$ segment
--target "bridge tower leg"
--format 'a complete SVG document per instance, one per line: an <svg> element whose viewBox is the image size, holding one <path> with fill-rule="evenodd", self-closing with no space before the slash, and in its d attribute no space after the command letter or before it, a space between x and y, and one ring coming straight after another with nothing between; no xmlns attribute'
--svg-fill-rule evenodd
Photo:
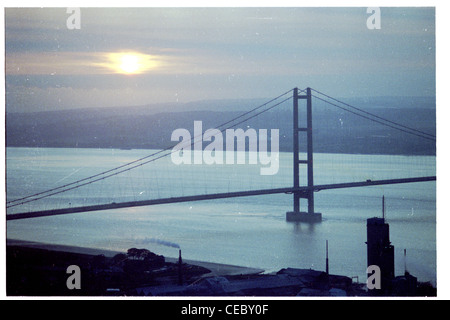
<svg viewBox="0 0 450 320"><path fill-rule="evenodd" d="M312 112L311 91L310 87L306 89L306 95L299 95L298 88L294 88L293 91L293 188L300 188L300 174L299 165L307 165L307 184L308 190L300 192L293 191L293 211L287 212L286 215L286 220L294 222L319 222L323 219L321 213L314 213L314 198L313 163L313 151L312 128ZM299 159L299 132L306 133L307 137L307 159ZM306 100L306 127L299 127L299 114L298 110L299 106L299 100ZM308 206L307 212L300 212L300 198L307 198Z"/></svg>

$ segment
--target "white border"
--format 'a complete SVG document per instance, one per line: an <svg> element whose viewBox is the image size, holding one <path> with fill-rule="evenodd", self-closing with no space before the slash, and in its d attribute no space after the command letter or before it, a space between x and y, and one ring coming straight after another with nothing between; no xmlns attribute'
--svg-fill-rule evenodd
<svg viewBox="0 0 450 320"><path fill-rule="evenodd" d="M447 93L447 76L450 71L448 59L450 55L447 38L449 27L448 15L450 11L450 7L446 1L400 1L396 0L382 1L326 1L316 0L312 6L309 2L281 0L275 1L262 0L258 1L243 0L191 1L181 1L168 0L164 1L145 1L145 7L303 7L369 7L373 6L384 7L436 7L436 72L437 148L437 192L436 196L437 214L437 280L438 300L450 298L450 271L450 259L447 253L449 215L446 190L448 178L448 146L446 142L448 126L445 122L448 118L449 101ZM123 1L100 1L96 2L88 1L70 1L44 1L36 4L36 1L4 0L0 17L0 22L2 30L2 40L0 45L2 50L1 61L4 67L4 54L4 8L13 7L75 7L142 7L144 2L135 0ZM5 219L1 219L0 226L4 236L1 237L0 252L0 299L23 299L19 297L6 297L6 270L5 253L6 226ZM191 297L187 298L167 297L159 300L236 300L236 297L227 298ZM87 297L68 297L58 298L41 297L32 299L41 300L83 300ZM5 129L1 130L2 161L4 167L5 161ZM3 67L1 81L1 97L3 106L5 106L5 96L4 69ZM5 184L1 183L0 197L3 207L5 203ZM239 299L248 300L264 300L264 297L247 297ZM274 298L270 297L269 300L297 300L297 298ZM2 111L0 120L3 126L5 122L5 113ZM369 298L359 297L350 299L363 300L373 300L378 298ZM108 300L114 300L118 298L98 297L95 299ZM5 181L5 171L3 167L0 180ZM327 298L301 298L305 300L329 299ZM423 300L420 298L410 298L414 300ZM403 298L391 298L396 301ZM124 299L141 299L136 297Z"/></svg>

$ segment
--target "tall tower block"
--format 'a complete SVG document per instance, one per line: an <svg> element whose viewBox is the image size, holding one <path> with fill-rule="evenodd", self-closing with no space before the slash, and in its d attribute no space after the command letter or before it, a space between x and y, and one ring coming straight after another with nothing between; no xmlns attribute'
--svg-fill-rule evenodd
<svg viewBox="0 0 450 320"><path fill-rule="evenodd" d="M389 224L385 223L385 218L373 218L367 219L367 266L374 265L380 267L381 277L381 290L376 290L379 295L388 294L391 290L391 283L394 278L394 247L391 243L389 237Z"/></svg>

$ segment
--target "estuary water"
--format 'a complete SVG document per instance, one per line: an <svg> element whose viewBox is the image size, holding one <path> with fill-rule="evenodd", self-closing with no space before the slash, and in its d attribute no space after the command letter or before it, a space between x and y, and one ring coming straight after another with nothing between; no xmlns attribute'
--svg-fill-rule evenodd
<svg viewBox="0 0 450 320"><path fill-rule="evenodd" d="M395 275L403 275L405 268L420 281L429 281L436 286L436 182L421 182L405 184L326 190L315 193L315 210L323 214L323 222L314 225L289 223L285 218L286 211L292 211L292 195L280 194L180 203L80 213L49 217L7 221L7 238L56 244L124 251L132 247L145 248L168 257L177 257L179 247L185 259L198 260L260 268L269 272L288 267L325 270L326 244L328 239L330 273L354 277L360 282L366 282L366 219L382 216L382 197L385 196L386 221L390 226L390 240L395 249ZM44 209L210 193L283 187L292 186L292 154L281 152L279 156L279 171L271 176L260 176L261 165L240 164L230 165L175 165L168 156L88 185L43 199L7 209L7 214ZM34 194L103 172L156 152L151 150L74 149L63 148L6 148L7 201ZM314 184L321 184L436 175L436 158L431 156L352 155L342 154L314 154Z"/></svg>

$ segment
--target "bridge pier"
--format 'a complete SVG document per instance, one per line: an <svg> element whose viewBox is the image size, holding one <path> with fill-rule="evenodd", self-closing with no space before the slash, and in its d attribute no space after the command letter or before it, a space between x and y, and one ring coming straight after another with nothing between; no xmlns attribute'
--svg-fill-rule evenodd
<svg viewBox="0 0 450 320"><path fill-rule="evenodd" d="M297 212L296 212L290 211L286 213L286 221L291 222L297 222L314 223L321 222L322 220L322 214L320 213Z"/></svg>
<svg viewBox="0 0 450 320"><path fill-rule="evenodd" d="M293 93L293 180L294 188L300 188L300 174L299 165L303 164L307 164L307 186L309 190L306 192L293 192L293 211L286 212L286 220L289 222L305 222L310 223L321 222L323 214L314 212L314 196L313 165L313 152L312 129L312 109L311 88L306 88L306 95L298 95L298 88L294 88ZM299 160L299 132L306 132L307 136L307 159ZM298 99L306 99L306 127L299 127ZM305 198L308 202L308 212L300 212L300 198Z"/></svg>

